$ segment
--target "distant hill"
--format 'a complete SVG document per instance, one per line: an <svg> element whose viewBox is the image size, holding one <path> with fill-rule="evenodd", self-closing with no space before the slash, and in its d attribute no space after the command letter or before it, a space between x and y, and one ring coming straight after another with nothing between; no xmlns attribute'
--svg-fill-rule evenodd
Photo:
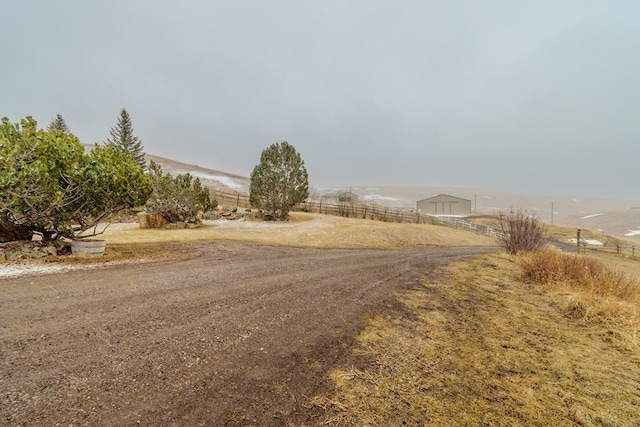
<svg viewBox="0 0 640 427"><path fill-rule="evenodd" d="M164 172L168 172L173 175L188 173L195 177L198 177L203 185L221 192L232 193L248 194L250 181L249 178L225 172L210 169L196 165L192 165L169 159L157 156L146 154L145 157L147 161L153 161L161 166Z"/></svg>
<svg viewBox="0 0 640 427"><path fill-rule="evenodd" d="M153 161L159 164L164 172L167 172L173 175L182 174L188 172L194 177L198 177L203 185L220 192L234 194L238 193L243 194L248 194L249 190L250 178L242 176L185 163L170 159L145 153L146 162ZM91 150L96 144L83 144L86 152Z"/></svg>

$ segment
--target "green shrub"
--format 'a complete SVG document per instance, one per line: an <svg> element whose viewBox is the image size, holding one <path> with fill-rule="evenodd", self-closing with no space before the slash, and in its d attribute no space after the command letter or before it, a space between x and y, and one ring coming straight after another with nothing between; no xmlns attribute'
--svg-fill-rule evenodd
<svg viewBox="0 0 640 427"><path fill-rule="evenodd" d="M217 207L218 203L216 199L212 200L208 188L202 186L198 177L194 178L189 173L172 176L168 173L164 173L159 165L151 160L149 168L149 174L153 187L153 193L147 203L148 211L161 215L170 222L199 222L198 214L206 212Z"/></svg>

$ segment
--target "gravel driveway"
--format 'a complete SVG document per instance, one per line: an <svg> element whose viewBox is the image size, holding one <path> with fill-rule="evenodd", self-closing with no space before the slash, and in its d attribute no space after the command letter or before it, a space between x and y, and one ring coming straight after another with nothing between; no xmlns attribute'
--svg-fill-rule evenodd
<svg viewBox="0 0 640 427"><path fill-rule="evenodd" d="M440 265L488 252L493 248L453 248L385 250L288 248L235 243L170 243L171 249L186 253L187 260L126 264L0 280L0 424L5 425L218 425L284 425L288 422L320 423L323 413L305 404L310 397L328 387L325 374L335 366L348 363L351 345L364 314L387 309L395 304L394 291L415 286L419 278Z"/></svg>

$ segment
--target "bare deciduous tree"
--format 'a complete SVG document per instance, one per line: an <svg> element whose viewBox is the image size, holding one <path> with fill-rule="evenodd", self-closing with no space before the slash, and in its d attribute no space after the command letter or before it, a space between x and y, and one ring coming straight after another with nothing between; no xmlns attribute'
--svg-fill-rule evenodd
<svg viewBox="0 0 640 427"><path fill-rule="evenodd" d="M523 209L512 210L508 212L500 211L494 216L498 225L498 232L497 239L500 245L510 254L516 254L519 252L528 252L540 249L546 244L548 238L546 225L535 216Z"/></svg>
<svg viewBox="0 0 640 427"><path fill-rule="evenodd" d="M345 217L355 216L355 207L354 205L357 200L357 196L355 196L351 191L339 190L336 196L336 202L338 210L340 216Z"/></svg>

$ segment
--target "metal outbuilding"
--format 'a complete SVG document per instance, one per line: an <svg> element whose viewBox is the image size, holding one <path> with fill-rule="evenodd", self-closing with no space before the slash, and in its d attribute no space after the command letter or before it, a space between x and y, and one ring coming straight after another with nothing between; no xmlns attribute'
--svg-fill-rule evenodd
<svg viewBox="0 0 640 427"><path fill-rule="evenodd" d="M423 214L438 215L471 215L471 200L469 200L445 194L441 194L439 195L417 201L417 210Z"/></svg>

